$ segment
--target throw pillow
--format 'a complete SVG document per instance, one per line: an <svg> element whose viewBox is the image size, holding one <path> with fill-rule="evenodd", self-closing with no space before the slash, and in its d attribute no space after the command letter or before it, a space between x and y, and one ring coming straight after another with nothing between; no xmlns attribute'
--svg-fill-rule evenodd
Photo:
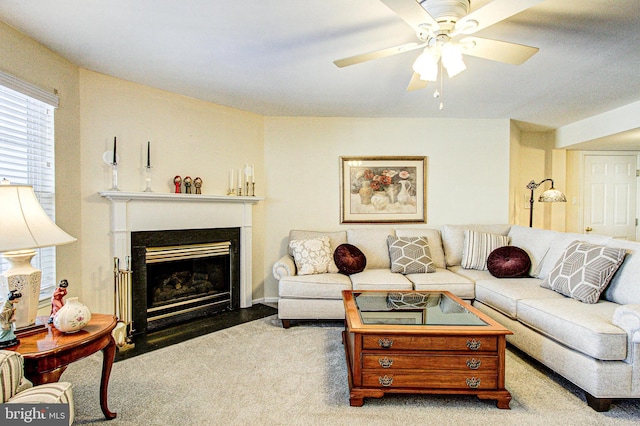
<svg viewBox="0 0 640 426"><path fill-rule="evenodd" d="M498 278L511 278L528 277L532 264L529 256L526 251L518 247L512 246L503 246L492 251L487 259L487 268L492 275Z"/></svg>
<svg viewBox="0 0 640 426"><path fill-rule="evenodd" d="M325 273L327 272L331 260L330 243L329 237L325 236L323 237L301 240L292 240L289 244L293 255L297 270L297 275L307 275Z"/></svg>
<svg viewBox="0 0 640 426"><path fill-rule="evenodd" d="M464 230L464 241L461 266L466 269L487 270L487 258L492 251L500 247L508 245L509 241L508 236L479 232L471 230Z"/></svg>
<svg viewBox="0 0 640 426"><path fill-rule="evenodd" d="M626 249L602 246L574 240L566 249L550 273L542 282L541 287L549 288L564 295L585 303L597 303L600 297L624 259Z"/></svg>
<svg viewBox="0 0 640 426"><path fill-rule="evenodd" d="M365 269L367 262L366 258L363 252L355 246L350 244L344 243L337 247L333 255L335 263L340 273L345 275L349 275L361 272Z"/></svg>
<svg viewBox="0 0 640 426"><path fill-rule="evenodd" d="M389 255L391 263L391 272L405 274L435 272L435 268L432 260L427 238L425 237L397 237L389 235L387 239L387 243L389 250Z"/></svg>

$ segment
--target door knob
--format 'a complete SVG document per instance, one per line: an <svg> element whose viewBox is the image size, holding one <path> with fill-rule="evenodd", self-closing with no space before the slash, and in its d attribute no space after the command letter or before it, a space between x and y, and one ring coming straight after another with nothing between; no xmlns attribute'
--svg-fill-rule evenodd
<svg viewBox="0 0 640 426"><path fill-rule="evenodd" d="M590 227L586 227L585 230L587 232L591 232L593 229Z"/></svg>

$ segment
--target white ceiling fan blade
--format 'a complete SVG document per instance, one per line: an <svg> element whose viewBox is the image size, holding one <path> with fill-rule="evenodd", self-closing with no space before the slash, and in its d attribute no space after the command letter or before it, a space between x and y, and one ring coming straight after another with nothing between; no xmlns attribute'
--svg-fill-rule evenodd
<svg viewBox="0 0 640 426"><path fill-rule="evenodd" d="M418 73L414 72L410 81L407 87L406 91L411 91L423 89L427 87L428 83L427 81L423 80L421 80L420 76Z"/></svg>
<svg viewBox="0 0 640 426"><path fill-rule="evenodd" d="M435 19L421 6L414 0L379 0L383 3L418 32L422 29L420 24L428 24L431 31L434 31L438 29L439 25Z"/></svg>
<svg viewBox="0 0 640 426"><path fill-rule="evenodd" d="M471 31L466 32L468 35L474 33L512 16L537 4L545 0L493 0L493 1L462 18L456 24L456 31L461 31L468 26L469 21L475 21L479 24Z"/></svg>
<svg viewBox="0 0 640 426"><path fill-rule="evenodd" d="M385 57L414 50L425 46L425 44L411 43L393 47L371 52L357 55L350 57L334 61L334 64L340 68L360 63L371 60Z"/></svg>
<svg viewBox="0 0 640 426"><path fill-rule="evenodd" d="M538 48L513 43L475 37L467 37L459 41L461 45L470 44L476 46L467 48L463 47L462 53L471 56L517 65L522 64L532 56L538 52Z"/></svg>

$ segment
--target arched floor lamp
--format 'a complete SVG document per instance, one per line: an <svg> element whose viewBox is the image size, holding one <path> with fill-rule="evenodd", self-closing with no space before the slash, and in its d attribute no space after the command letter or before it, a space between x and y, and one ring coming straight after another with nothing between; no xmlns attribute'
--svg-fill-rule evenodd
<svg viewBox="0 0 640 426"><path fill-rule="evenodd" d="M527 188L531 190L530 203L530 208L529 227L532 227L533 221L534 192L541 184L547 181L551 181L551 188L541 194L538 200L540 202L566 202L566 198L564 194L554 188L554 184L553 179L547 178L537 183L533 180L527 184Z"/></svg>

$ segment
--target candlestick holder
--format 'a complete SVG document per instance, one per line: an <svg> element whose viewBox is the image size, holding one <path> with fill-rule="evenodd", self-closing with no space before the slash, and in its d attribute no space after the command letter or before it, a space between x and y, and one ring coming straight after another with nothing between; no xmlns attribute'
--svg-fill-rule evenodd
<svg viewBox="0 0 640 426"><path fill-rule="evenodd" d="M111 164L112 168L112 186L111 191L119 191L118 186L118 164L115 162Z"/></svg>
<svg viewBox="0 0 640 426"><path fill-rule="evenodd" d="M248 196L249 194L249 184L250 186L249 182L246 182L245 185L245 195Z"/></svg>
<svg viewBox="0 0 640 426"><path fill-rule="evenodd" d="M251 196L255 196L255 182L252 182Z"/></svg>
<svg viewBox="0 0 640 426"><path fill-rule="evenodd" d="M145 181L146 187L144 191L145 192L152 192L151 185L151 166L146 166L145 169Z"/></svg>
<svg viewBox="0 0 640 426"><path fill-rule="evenodd" d="M227 196L235 196L236 194L236 190L232 188L227 190Z"/></svg>
<svg viewBox="0 0 640 426"><path fill-rule="evenodd" d="M237 190L237 194L238 196L242 196L242 186L239 186Z"/></svg>

